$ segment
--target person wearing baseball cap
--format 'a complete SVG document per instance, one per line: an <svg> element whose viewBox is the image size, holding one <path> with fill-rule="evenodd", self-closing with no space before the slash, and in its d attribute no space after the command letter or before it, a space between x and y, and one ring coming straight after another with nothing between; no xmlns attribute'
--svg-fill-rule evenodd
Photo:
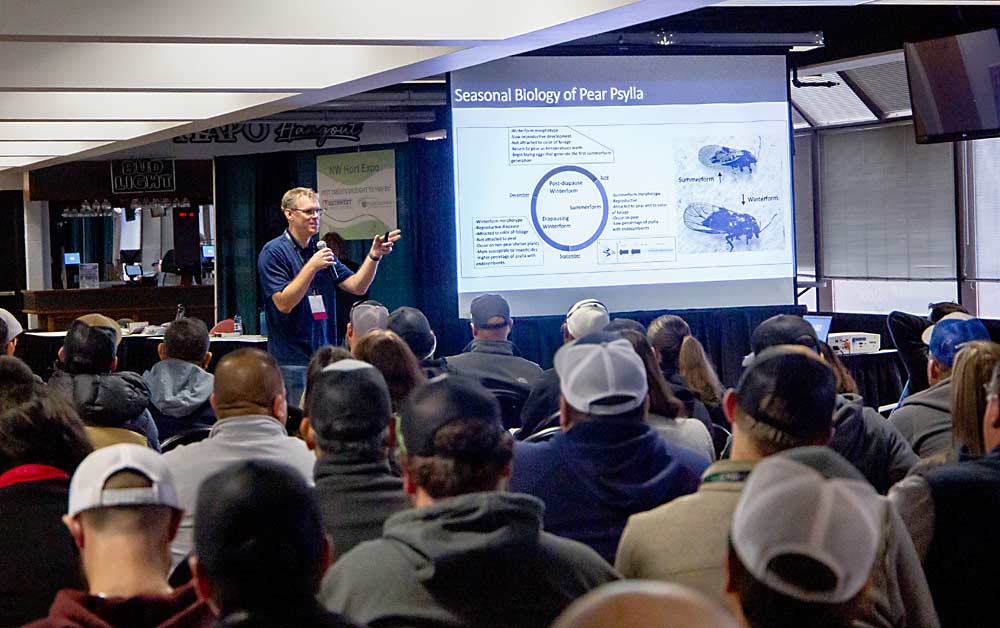
<svg viewBox="0 0 1000 628"><path fill-rule="evenodd" d="M739 496L759 461L775 455L793 456L827 476L865 480L864 476L849 462L827 446L833 429L832 414L836 399L836 386L833 372L813 350L798 346L779 346L763 350L743 374L736 388L725 393L723 405L732 427L731 458L714 463L703 473L699 490L645 513L633 515L625 528L616 557L615 567L625 578L668 581L690 586L725 604L727 537ZM885 520L884 561L880 561L869 595L872 602L865 605L865 625L937 626L937 620L920 561L898 514Z"/></svg>
<svg viewBox="0 0 1000 628"><path fill-rule="evenodd" d="M339 559L326 575L319 596L327 609L344 614L359 624L546 628L568 604L594 587L617 578L611 567L587 547L542 531L542 502L532 496L503 492L511 463L513 440L501 423L499 406L492 394L471 378L450 374L437 377L413 390L402 410L398 430L398 453L405 488L415 508L396 514L386 521L381 539L359 545Z"/></svg>
<svg viewBox="0 0 1000 628"><path fill-rule="evenodd" d="M379 302L374 300L363 300L355 303L351 308L349 314L349 321L346 327L346 338L349 349L353 353L359 339L369 332L376 329L384 330L388 327L389 312L387 308Z"/></svg>
<svg viewBox="0 0 1000 628"><path fill-rule="evenodd" d="M192 584L174 590L167 580L170 564L170 544L177 532L182 514L179 497L170 473L159 454L145 447L128 444L119 444L97 450L86 457L76 470L70 482L68 510L64 520L79 550L88 591L61 590L57 595L47 617L30 625L34 628L65 626L211 626L211 614L206 604L198 599Z"/></svg>
<svg viewBox="0 0 1000 628"><path fill-rule="evenodd" d="M448 371L448 364L445 358L433 358L437 347L437 340L428 320L422 311L417 308L406 306L402 306L393 311L388 318L387 329L399 335L406 343L417 358L427 378L434 377Z"/></svg>
<svg viewBox="0 0 1000 628"><path fill-rule="evenodd" d="M828 478L808 465L777 454L758 463L747 481L734 511L729 537L727 590L733 597L748 628L778 628L808 626L823 628L848 628L861 618L862 599L882 544L882 532L886 503L864 479Z"/></svg>
<svg viewBox="0 0 1000 628"><path fill-rule="evenodd" d="M702 454L664 440L645 420L649 405L647 376L644 364L629 342L617 334L604 332L586 336L562 347L555 355L555 369L560 379L560 432L544 443L522 443L515 451L511 489L533 495L545 502L545 529L561 536L584 542L612 563L627 516L653 508L695 490L708 461Z"/></svg>
<svg viewBox="0 0 1000 628"><path fill-rule="evenodd" d="M852 393L837 394L833 420L834 434L829 446L846 458L860 470L880 494L885 494L893 484L903 478L920 459L897 428L884 418L873 408L867 406L860 395ZM746 364L752 363L755 355L770 347L783 345L802 346L819 356L819 341L814 328L800 316L783 314L764 320L751 334L751 347L754 353L746 359Z"/></svg>
<svg viewBox="0 0 1000 628"><path fill-rule="evenodd" d="M8 310L0 308L0 355L14 356L18 336L23 332L23 328L20 322Z"/></svg>
<svg viewBox="0 0 1000 628"><path fill-rule="evenodd" d="M533 387L543 370L535 363L522 357L518 349L508 338L514 321L511 317L508 303L502 296L495 294L484 294L473 299L470 307L471 327L473 339L460 354L446 358L450 369L478 379L488 389L510 391L525 400ZM520 425L519 415L514 425Z"/></svg>
<svg viewBox="0 0 1000 628"><path fill-rule="evenodd" d="M386 382L380 371L369 363L353 359L344 359L326 367L309 385L308 415L303 419L300 430L304 440L317 456L314 472L316 491L325 529L332 539L336 559L361 542L380 538L385 520L390 516L409 507L401 480L391 472L386 452L392 411L390 395Z"/></svg>
<svg viewBox="0 0 1000 628"><path fill-rule="evenodd" d="M54 372L48 383L76 409L96 447L122 442L145 444L159 451L159 435L157 427L148 408L151 402L148 386L139 374L125 371L115 372L118 364L117 351L122 338L121 329L115 321L101 314L94 313L82 316L73 321L59 350Z"/></svg>
<svg viewBox="0 0 1000 628"><path fill-rule="evenodd" d="M522 440L536 432L554 425L559 413L560 385L559 376L555 369L547 369L541 373L531 390L521 412L521 429L517 437ZM601 332L610 324L610 316L607 307L597 299L584 299L574 304L568 311L561 328L563 343L569 343L577 338Z"/></svg>
<svg viewBox="0 0 1000 628"><path fill-rule="evenodd" d="M980 319L961 316L951 318L945 317L927 330L931 332L928 342L929 349L926 374L929 388L906 397L892 413L889 420L902 434L917 455L923 458L952 452L955 448L952 432L952 367L959 349L966 343L976 341L990 341L989 333Z"/></svg>
<svg viewBox="0 0 1000 628"><path fill-rule="evenodd" d="M900 402L911 394L923 391L929 387L926 376L931 330L936 323L945 319L955 319L966 320L972 317L964 306L954 302L947 301L928 304L929 312L927 316L920 316L898 311L891 311L886 318L886 326L905 369L907 377L900 398Z"/></svg>

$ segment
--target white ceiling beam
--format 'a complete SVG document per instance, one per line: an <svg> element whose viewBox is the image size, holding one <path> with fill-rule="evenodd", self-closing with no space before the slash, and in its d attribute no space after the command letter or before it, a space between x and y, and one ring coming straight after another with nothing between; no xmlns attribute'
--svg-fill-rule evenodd
<svg viewBox="0 0 1000 628"><path fill-rule="evenodd" d="M175 121L179 124L193 120L214 118L228 113L282 100L297 94L291 93L147 93L137 92L121 93L99 92L0 92L0 121L50 120L55 121Z"/></svg>
<svg viewBox="0 0 1000 628"><path fill-rule="evenodd" d="M412 80L443 73L672 15L715 4L718 0L554 0L554 5L562 8L565 21L539 30L526 31L507 39L464 48L441 47L420 49L427 52L426 58L390 67L383 57L375 56L367 60L376 61L373 65L345 72L339 67L341 60L334 55L318 65L315 58L310 60L310 66L319 75L340 77L344 82L330 82L327 86L260 102L213 116L191 116L198 119L184 125L66 157L55 158L31 165L32 169L84 158L91 158L226 124L262 117ZM505 12L518 13L510 7L530 4L541 13L553 17L546 2L516 0L502 5ZM470 23L482 20L481 14L469 9L472 3L464 3L456 14ZM74 79L58 68L58 61L47 64L52 73L59 74L69 81ZM8 94L0 94L0 120L4 119L3 103ZM401 27L396 36L403 37L408 30ZM162 93L154 96L183 96L179 94ZM246 59L236 59L237 64L246 63ZM170 3L171 11L177 10L177 6ZM486 6L480 1L475 7ZM428 18L422 16L418 23ZM346 79L353 74L356 78ZM146 116L137 119L151 119Z"/></svg>
<svg viewBox="0 0 1000 628"><path fill-rule="evenodd" d="M31 140L64 141L112 141L128 139L172 128L182 123L178 122L129 122L125 121L103 122L0 122L0 139L7 141L27 141Z"/></svg>
<svg viewBox="0 0 1000 628"><path fill-rule="evenodd" d="M83 141L0 141L0 156L21 156L19 157L66 155L96 148L109 144L109 142Z"/></svg>
<svg viewBox="0 0 1000 628"><path fill-rule="evenodd" d="M4 157L0 156L0 168L15 168L29 165L44 161L48 158L42 157Z"/></svg>
<svg viewBox="0 0 1000 628"><path fill-rule="evenodd" d="M21 41L74 41L315 43L398 45L414 44L467 45L506 39L641 3L634 0L457 0L431 0L423 3L398 0L286 0L279 2L260 0L171 0L100 0L0 0L0 40Z"/></svg>
<svg viewBox="0 0 1000 628"><path fill-rule="evenodd" d="M284 92L323 88L454 52L459 48L427 46L312 46L308 45L79 43L0 42L0 90L72 90L279 91Z"/></svg>

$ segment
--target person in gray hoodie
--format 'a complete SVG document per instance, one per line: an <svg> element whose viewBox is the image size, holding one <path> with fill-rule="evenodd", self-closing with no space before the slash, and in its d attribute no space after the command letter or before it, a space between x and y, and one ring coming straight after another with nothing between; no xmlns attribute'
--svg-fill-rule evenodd
<svg viewBox="0 0 1000 628"><path fill-rule="evenodd" d="M150 391L151 404L150 410L162 440L192 429L211 427L216 417L209 401L214 385L214 376L205 370L212 359L209 334L205 323L196 318L182 318L171 323L166 330L164 340L158 347L160 361L142 375Z"/></svg>
<svg viewBox="0 0 1000 628"><path fill-rule="evenodd" d="M889 420L904 436L918 456L925 458L953 451L955 447L952 435L951 405L952 385L951 371L958 350L964 343L981 340L990 341L990 336L982 322L974 318L947 318L939 321L931 329L927 370L928 388L905 398L890 416Z"/></svg>
<svg viewBox="0 0 1000 628"><path fill-rule="evenodd" d="M858 469L880 494L885 494L892 485L904 477L919 459L898 429L882 417L872 408L865 406L863 398L856 394L838 394L835 403L833 427L834 431L829 446L849 461ZM808 347L819 354L819 341L814 328L800 316L781 314L765 320L751 334L751 347L756 355L768 347L780 345L800 345Z"/></svg>
<svg viewBox="0 0 1000 628"><path fill-rule="evenodd" d="M387 519L381 538L358 545L342 557L326 574L318 597L328 609L345 615L360 624L377 626L545 628L575 599L601 584L618 579L616 572L589 547L541 531L543 503L532 496L501 492L512 460L513 439L501 425L499 404L489 392L473 379L443 374L413 391L402 409L399 436L400 460L405 488L415 507Z"/></svg>

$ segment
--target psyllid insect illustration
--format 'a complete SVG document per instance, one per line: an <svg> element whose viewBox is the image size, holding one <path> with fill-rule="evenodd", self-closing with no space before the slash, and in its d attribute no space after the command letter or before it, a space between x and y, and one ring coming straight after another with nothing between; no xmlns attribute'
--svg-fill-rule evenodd
<svg viewBox="0 0 1000 628"><path fill-rule="evenodd" d="M698 154L699 162L708 167L726 166L732 170L741 172L746 171L752 173L754 164L758 161L757 156L749 150L729 147L720 145L711 144L701 147Z"/></svg>
<svg viewBox="0 0 1000 628"><path fill-rule="evenodd" d="M733 251L735 246L734 240L745 239L745 243L749 245L752 238L760 238L760 233L769 227L777 216L773 215L764 227L760 227L758 220L751 214L738 212L719 206L702 202L692 202L686 207L683 213L683 221L685 226L694 231L718 235L724 235L729 251Z"/></svg>

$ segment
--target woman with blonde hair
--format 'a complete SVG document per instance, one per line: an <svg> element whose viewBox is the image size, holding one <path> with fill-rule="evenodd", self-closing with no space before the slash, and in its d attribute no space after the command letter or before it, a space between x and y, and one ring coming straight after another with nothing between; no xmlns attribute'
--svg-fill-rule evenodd
<svg viewBox="0 0 1000 628"><path fill-rule="evenodd" d="M674 315L663 315L654 320L648 327L647 337L656 353L660 367L675 396L684 403L687 415L702 420L710 430L710 421L724 427L728 425L721 408L723 388L699 341L692 335L689 325L681 317Z"/></svg>
<svg viewBox="0 0 1000 628"><path fill-rule="evenodd" d="M975 456L986 454L983 435L983 418L987 403L987 395L985 387L990 381L993 370L1000 361L1000 344L988 341L973 341L962 346L956 356L952 372L952 419L953 439L956 451Z"/></svg>

